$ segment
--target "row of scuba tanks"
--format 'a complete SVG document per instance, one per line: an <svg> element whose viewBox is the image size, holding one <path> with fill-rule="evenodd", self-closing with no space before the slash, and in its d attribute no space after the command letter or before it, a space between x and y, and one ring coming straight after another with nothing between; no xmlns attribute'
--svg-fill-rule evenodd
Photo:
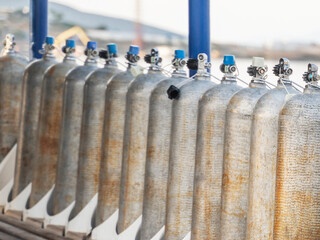
<svg viewBox="0 0 320 240"><path fill-rule="evenodd" d="M154 239L176 240L189 239L250 240L273 239L320 239L320 90L318 84L318 67L311 63L303 77L307 84L302 94L290 78L292 71L289 60L282 58L272 71L278 78L277 85L270 90L266 77L268 69L263 58L254 58L248 72L252 78L246 89L237 85L238 74L234 56L225 56L220 69L224 75L217 85L208 70L211 66L205 54L199 54L197 59L185 60L184 51L176 49L170 76L160 67L161 59L156 48L143 58L150 65L146 74L137 63L139 59L139 47L132 45L126 55L127 71L120 71L117 64L117 45L108 43L107 48L98 52L95 42L89 42L85 51L87 58L83 66L77 66L75 55L75 41L67 40L63 51L65 55L63 62L57 63L54 53L54 39L47 36L43 49L43 59L28 63L16 54L12 35L8 35L0 62L0 156L3 160L17 141L13 187L4 208L4 214L14 215L47 228L54 226L61 229L61 234L72 238L89 236L93 239L121 239L121 234L133 226L137 226L125 239L149 240ZM189 79L184 69L185 65L198 72ZM97 55L105 61L105 67L97 68ZM64 220L54 222L54 216L65 214ZM11 204L18 198L23 204ZM115 224L108 226L112 219Z"/></svg>

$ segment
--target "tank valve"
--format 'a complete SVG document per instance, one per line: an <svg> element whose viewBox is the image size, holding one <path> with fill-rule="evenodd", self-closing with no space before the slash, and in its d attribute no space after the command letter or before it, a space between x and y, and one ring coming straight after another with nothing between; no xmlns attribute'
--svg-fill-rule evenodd
<svg viewBox="0 0 320 240"><path fill-rule="evenodd" d="M66 41L66 45L62 48L62 51L66 54L74 53L75 51L75 46L76 48L75 41L71 39L67 39Z"/></svg>
<svg viewBox="0 0 320 240"><path fill-rule="evenodd" d="M320 76L318 74L318 66L314 64L309 63L308 66L308 71L303 74L303 80L308 83L315 81L318 81L320 78Z"/></svg>
<svg viewBox="0 0 320 240"><path fill-rule="evenodd" d="M138 46L132 45L131 45L128 52L127 53L125 57L130 63L135 63L139 61L140 59L140 57L138 56L140 49Z"/></svg>
<svg viewBox="0 0 320 240"><path fill-rule="evenodd" d="M232 55L225 55L224 58L223 62L220 66L220 71L223 73L227 76L234 76L237 70L237 67L235 63L235 57Z"/></svg>
<svg viewBox="0 0 320 240"><path fill-rule="evenodd" d="M52 37L47 36L45 40L45 43L43 45L43 49L39 50L40 55L41 54L45 54L50 52L54 50L55 48L54 43L55 39Z"/></svg>
<svg viewBox="0 0 320 240"><path fill-rule="evenodd" d="M289 60L285 58L281 58L279 61L279 64L275 65L273 69L273 73L281 78L288 78L293 72L293 71L290 67L290 62Z"/></svg>
<svg viewBox="0 0 320 240"><path fill-rule="evenodd" d="M89 41L87 44L87 46L84 52L85 55L89 57L94 57L98 56L97 45L97 43L93 41Z"/></svg>
<svg viewBox="0 0 320 240"><path fill-rule="evenodd" d="M178 70L179 68L183 68L186 64L186 62L184 58L185 58L185 52L182 50L175 50L174 60L173 58L172 63L173 67L174 67Z"/></svg>
<svg viewBox="0 0 320 240"><path fill-rule="evenodd" d="M191 70L198 70L197 75L198 73L198 75L206 72L208 71L206 70L211 68L211 63L208 62L208 58L206 54L204 53L200 53L197 59L194 59L190 58L187 62L187 67Z"/></svg>
<svg viewBox="0 0 320 240"><path fill-rule="evenodd" d="M144 59L146 63L157 65L161 63L163 58L159 57L159 53L158 49L154 48L152 49L150 54L145 55Z"/></svg>
<svg viewBox="0 0 320 240"><path fill-rule="evenodd" d="M8 50L13 50L16 44L15 40L15 36L12 34L7 34L5 40L3 42L4 48Z"/></svg>
<svg viewBox="0 0 320 240"><path fill-rule="evenodd" d="M253 57L252 64L252 65L247 68L247 73L251 76L255 78L260 78L264 79L268 76L266 74L268 70L267 64L266 66L264 63L264 58L258 57Z"/></svg>

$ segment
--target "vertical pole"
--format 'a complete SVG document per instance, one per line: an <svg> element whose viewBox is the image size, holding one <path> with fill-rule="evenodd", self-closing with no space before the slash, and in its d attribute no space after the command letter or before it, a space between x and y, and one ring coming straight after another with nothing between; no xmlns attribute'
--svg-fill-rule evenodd
<svg viewBox="0 0 320 240"><path fill-rule="evenodd" d="M41 50L41 49L47 35L48 29L48 0L30 0L30 14L31 14L30 18L31 22L30 27L30 52L30 59L34 59L34 58L38 59L42 57L42 54L38 51Z"/></svg>
<svg viewBox="0 0 320 240"><path fill-rule="evenodd" d="M189 58L197 58L199 53L206 53L208 56L208 61L210 61L210 48L211 50L210 41L210 0L189 0ZM190 71L190 76L194 75L196 71Z"/></svg>

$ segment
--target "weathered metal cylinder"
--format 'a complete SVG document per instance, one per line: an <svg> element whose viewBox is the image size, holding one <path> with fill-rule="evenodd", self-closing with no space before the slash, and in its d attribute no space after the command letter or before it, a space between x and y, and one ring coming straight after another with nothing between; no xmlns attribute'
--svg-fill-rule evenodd
<svg viewBox="0 0 320 240"><path fill-rule="evenodd" d="M242 88L237 85L235 73L236 72L235 63L233 56L225 56L221 69L225 75L222 80L220 85L214 87L206 92L200 100L199 105L198 128L197 134L196 153L193 201L192 228L191 239L220 239L221 194L223 166L223 150L224 142L225 122L227 106L229 101L234 94ZM231 62L229 61L231 57Z"/></svg>
<svg viewBox="0 0 320 240"><path fill-rule="evenodd" d="M53 215L57 214L69 206L75 199L79 150L81 126L83 107L83 102L84 86L87 79L90 74L97 69L97 64L96 55L97 57L96 43L90 41L87 45L87 49L84 51L87 58L83 66L76 67L68 73L64 85L61 126L60 130L59 149L58 153L56 174L55 187L47 208L48 214Z"/></svg>
<svg viewBox="0 0 320 240"><path fill-rule="evenodd" d="M319 209L320 201L320 150L319 146L320 138L319 130L320 118L320 113L319 109L320 101L320 90L317 84L319 77L316 71L311 71L316 65L310 64L309 67L310 71L305 76L305 80L309 83L306 87L303 94L297 95L288 100L280 113L279 122L278 151L278 157L276 179L276 185L274 235L274 240L293 239L315 240L320 238L320 213Z"/></svg>
<svg viewBox="0 0 320 240"><path fill-rule="evenodd" d="M172 120L169 161L166 214L165 227L165 235L164 239L169 240L183 239L191 230L194 174L196 147L197 126L198 116L198 106L199 100L206 91L216 85L210 81L210 76L207 72L207 56L204 54L199 54L198 59L198 71L193 80L181 86L179 96L173 101L172 112ZM188 65L190 69L190 59Z"/></svg>
<svg viewBox="0 0 320 240"><path fill-rule="evenodd" d="M39 117L40 105L41 91L44 73L51 66L56 63L56 59L53 53L54 47L52 44L53 38L47 36L44 48L44 54L41 60L35 61L29 64L26 68L24 74L23 80L22 97L18 141L13 188L12 186L11 200L18 196L21 191L26 188L29 183L31 183L33 162L35 156L35 152L38 122Z"/></svg>
<svg viewBox="0 0 320 240"><path fill-rule="evenodd" d="M77 179L76 188L75 205L71 213L70 218L71 219L77 215L89 202L95 195L98 192L99 176L101 157L101 148L103 125L105 114L105 103L107 84L114 76L120 72L114 57L108 60L104 68L94 71L89 77L85 83L83 101L83 111L81 127L80 142ZM105 52L104 56L109 52Z"/></svg>
<svg viewBox="0 0 320 240"><path fill-rule="evenodd" d="M40 108L41 91L42 87L43 79L46 70L53 65L56 64L56 59L53 53L54 48L53 43L53 38L47 36L44 48L44 54L41 60L35 61L28 65L25 70L23 82L22 96L21 111L17 149L15 168L14 183L13 185L11 199L13 199L18 196L21 191L26 188L28 184L32 182L33 163L35 156L38 123Z"/></svg>
<svg viewBox="0 0 320 240"><path fill-rule="evenodd" d="M40 109L39 116L36 145L35 156L33 160L33 165L32 188L29 200L28 208L32 207L40 201L44 196L53 186L55 182L58 153L59 140L61 124L61 119L63 96L63 89L67 73L77 65L73 53L75 49L74 46L75 44L73 40L67 40L67 44L63 49L66 55L62 63L55 64L47 70L44 76L42 88Z"/></svg>
<svg viewBox="0 0 320 240"><path fill-rule="evenodd" d="M124 130L125 124L126 102L126 96L130 83L135 79L135 74L132 69L137 67L135 63L139 60L138 51L139 53L139 48L135 46L130 46L137 50L136 54L129 50L126 56L127 60L129 61L127 70L116 75L111 79L107 86L105 108L105 113L102 144L102 154L98 192L98 202L95 217L95 227L107 220L119 207L120 189L122 157Z"/></svg>
<svg viewBox="0 0 320 240"><path fill-rule="evenodd" d="M152 49L150 55L145 55L145 61L151 64L147 74L141 74L133 80L129 87L126 100L126 106L125 127L123 147L123 156L121 177L120 192L119 217L117 225L117 231L120 233L127 229L130 225L142 215L145 172L148 127L150 98L152 92L157 84L166 78L162 73L158 65L161 61L157 49Z"/></svg>
<svg viewBox="0 0 320 240"><path fill-rule="evenodd" d="M24 58L18 55L14 48L15 44L14 37L12 34L7 34L4 43L4 48L2 51L2 55L0 58L0 163L5 156L6 156L17 141L19 124L19 120L21 101L21 96L23 81L23 77L25 68L27 64L27 60Z"/></svg>
<svg viewBox="0 0 320 240"><path fill-rule="evenodd" d="M188 80L186 72L181 69L185 66L184 53L179 57L180 51L177 51L176 55L172 63L175 69L171 77L157 84L150 97L150 103L147 151L144 193L143 203L142 222L140 233L140 240L149 240L153 238L165 224L166 201L167 185L169 162L170 140L171 130L172 100L168 99L166 92L171 85L176 85Z"/></svg>
<svg viewBox="0 0 320 240"><path fill-rule="evenodd" d="M248 214L246 236L246 240L253 240L257 239L266 240L273 240L273 230L275 190L277 155L277 147L279 123L279 114L286 100L298 93L289 79L289 75L279 72L276 68L280 65L282 69L289 66L288 60L285 65L281 63L283 59L281 59L280 64L275 67L275 73L279 78L277 87L269 91L259 99L253 111L251 141L250 167L249 180L249 193Z"/></svg>
<svg viewBox="0 0 320 240"><path fill-rule="evenodd" d="M248 195L250 148L251 134L251 124L254 107L259 98L267 92L266 84L259 72L258 68L264 67L264 63L255 64L256 60L255 57L251 68L258 70L253 74L253 79L248 87L237 92L231 99L227 107L225 133L224 154L224 161L222 187L222 201L221 224L221 239L227 240L236 239L242 240L246 238L246 225L248 205Z"/></svg>

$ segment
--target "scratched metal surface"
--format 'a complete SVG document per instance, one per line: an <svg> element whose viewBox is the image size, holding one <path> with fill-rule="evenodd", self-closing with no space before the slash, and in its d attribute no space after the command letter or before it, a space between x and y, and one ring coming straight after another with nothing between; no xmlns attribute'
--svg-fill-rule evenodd
<svg viewBox="0 0 320 240"><path fill-rule="evenodd" d="M172 105L173 101L168 98L167 94L167 90L171 85L175 85L187 80L186 74L173 74L172 77L159 83L153 91L150 98L150 104L149 119L147 151L146 166L145 181L143 205L142 223L140 233L140 240L150 240L164 226L165 222L166 202L167 184L169 164L170 138L171 132L171 127Z"/></svg>
<svg viewBox="0 0 320 240"><path fill-rule="evenodd" d="M288 101L280 113L278 147L278 159L276 183L276 198L274 232L274 240L293 239L315 240L320 238L320 213L319 209L320 201L320 150L319 146L320 136L319 128L320 124L320 93L319 89L309 87L305 90L305 94L297 95Z"/></svg>
<svg viewBox="0 0 320 240"><path fill-rule="evenodd" d="M223 161L223 154L225 123L227 105L232 96L242 88L233 80L223 80L221 84L210 89L204 94L199 103L198 130L197 134L196 155L193 201L192 228L192 239L197 240L212 239L220 239L221 193Z"/></svg>
<svg viewBox="0 0 320 240"><path fill-rule="evenodd" d="M106 100L104 124L103 131L102 150L102 154L98 192L98 202L95 217L95 224L96 226L102 223L110 217L119 207L121 173L123 141L125 121L126 103L126 96L129 84L135 79L130 70L131 66L129 66L127 71L119 73L112 78L107 87Z"/></svg>
<svg viewBox="0 0 320 240"><path fill-rule="evenodd" d="M191 230L192 212L193 190L194 175L197 127L198 113L198 104L199 100L204 93L215 85L214 83L210 81L210 77L197 77L196 79L182 86L181 89L180 98L173 101L172 114L171 147L170 145L169 165L168 180L167 199L166 217L165 226L165 235L164 239L168 240L183 239Z"/></svg>
<svg viewBox="0 0 320 240"><path fill-rule="evenodd" d="M32 186L31 194L29 200L29 208L33 207L51 188L55 182L59 140L61 124L63 93L63 88L67 73L76 66L75 57L66 57L63 62L54 65L47 70L44 76L42 88L38 127L36 149L33 167Z"/></svg>
<svg viewBox="0 0 320 240"><path fill-rule="evenodd" d="M123 147L123 156L121 177L120 192L119 217L117 228L118 233L120 233L127 229L142 213L144 186L147 141L150 97L152 91L158 83L166 78L159 70L149 69L148 74L141 74L131 83L127 94L126 105L125 127Z"/></svg>
<svg viewBox="0 0 320 240"><path fill-rule="evenodd" d="M120 71L116 65L110 65L107 71L100 70L96 71L90 75L85 84L84 90L83 111L81 128L80 143L78 166L78 171L76 189L76 202L71 214L70 219L74 217L85 207L98 191L99 175L101 156L101 147L105 106L105 100L107 85L110 80Z"/></svg>
<svg viewBox="0 0 320 240"><path fill-rule="evenodd" d="M286 100L298 93L292 86L290 82L285 83L286 90L279 81L277 88L271 90L259 99L255 107L253 114L252 126L250 164L249 183L249 198L248 209L247 228L246 232L247 240L253 240L257 239L266 240L273 240L273 231L275 188L276 169L277 157L278 124L280 112Z"/></svg>
<svg viewBox="0 0 320 240"><path fill-rule="evenodd" d="M222 187L222 201L221 224L221 239L228 240L232 240L236 239L243 240L246 238L246 226L248 203L249 164L250 156L251 125L253 110L256 103L261 96L267 92L266 85L263 83L251 82L249 88L242 89L232 97L227 108L225 132L224 157L224 161Z"/></svg>
<svg viewBox="0 0 320 240"><path fill-rule="evenodd" d="M0 163L17 141L18 133L20 111L21 101L22 100L21 96L23 81L23 77L25 68L27 64L27 60L21 57L15 52L9 52L0 57Z"/></svg>
<svg viewBox="0 0 320 240"><path fill-rule="evenodd" d="M43 77L46 70L54 64L56 64L56 60L53 54L45 54L42 60L35 61L28 65L25 71L23 80L21 109L19 130L15 168L14 181L11 198L15 198L32 180L32 175L33 161L35 157L37 132L40 108L41 90L42 89Z"/></svg>
<svg viewBox="0 0 320 240"><path fill-rule="evenodd" d="M62 119L60 132L59 145L56 174L55 187L47 208L48 213L52 215L56 215L69 206L75 199L77 176L78 161L80 140L81 125L83 108L83 100L84 86L88 76L95 70L97 69L97 62L93 60L91 61L87 61L84 66L79 66L73 69L67 76L64 86L64 90L62 112Z"/></svg>

